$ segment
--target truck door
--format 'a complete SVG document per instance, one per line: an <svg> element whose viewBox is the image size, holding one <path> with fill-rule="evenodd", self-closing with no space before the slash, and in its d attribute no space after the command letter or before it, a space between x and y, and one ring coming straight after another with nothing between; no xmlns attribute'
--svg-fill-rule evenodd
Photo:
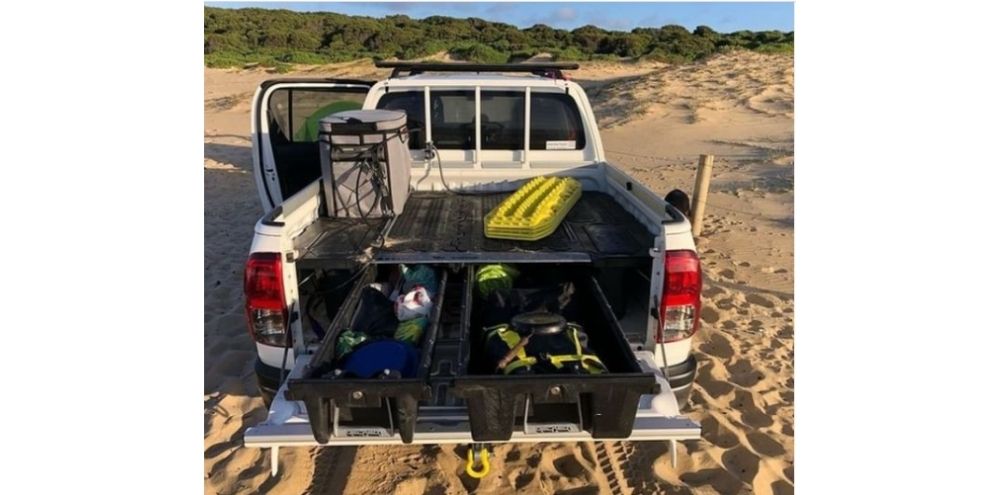
<svg viewBox="0 0 1000 495"><path fill-rule="evenodd" d="M321 175L318 138L319 122L325 116L344 110L360 109L373 82L317 78L313 79L289 79L264 81L256 92L251 116L254 174L262 207L266 213Z"/></svg>

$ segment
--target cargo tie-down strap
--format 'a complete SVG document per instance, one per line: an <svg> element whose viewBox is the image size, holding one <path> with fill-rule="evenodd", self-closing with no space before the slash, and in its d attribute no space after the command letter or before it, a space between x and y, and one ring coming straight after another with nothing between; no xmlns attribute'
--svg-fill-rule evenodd
<svg viewBox="0 0 1000 495"><path fill-rule="evenodd" d="M528 355L523 345L517 350L516 357L502 369L504 374L510 374L518 369L537 364L541 358L557 369L563 369L566 364L579 363L589 374L597 374L606 373L607 369L596 355L583 353L578 333L581 327L573 323L569 323L565 332L573 343L575 347L575 354L544 354L539 357ZM512 328L507 323L487 328L486 339L498 337L511 349L516 348L523 338Z"/></svg>

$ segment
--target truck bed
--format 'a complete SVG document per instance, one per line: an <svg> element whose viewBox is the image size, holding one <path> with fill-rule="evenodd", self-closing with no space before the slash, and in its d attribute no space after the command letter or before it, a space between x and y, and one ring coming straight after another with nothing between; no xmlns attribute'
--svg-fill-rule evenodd
<svg viewBox="0 0 1000 495"><path fill-rule="evenodd" d="M487 238L484 234L483 221L485 215L507 197L509 193L462 195L443 192L413 192L408 199L403 213L392 221L349 218L320 218L295 240L301 254L299 266L334 266L363 261L369 254L376 263L547 262L580 262L600 264L630 263L649 256L648 251L653 244L653 235L606 193L586 191L553 234L537 241L519 241ZM360 251L367 246L377 246L366 254ZM383 231L385 236L380 244L378 236Z"/></svg>

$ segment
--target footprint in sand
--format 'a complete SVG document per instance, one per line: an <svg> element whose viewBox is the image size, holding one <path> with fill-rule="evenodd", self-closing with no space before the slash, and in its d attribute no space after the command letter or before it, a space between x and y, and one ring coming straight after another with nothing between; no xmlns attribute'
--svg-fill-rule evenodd
<svg viewBox="0 0 1000 495"><path fill-rule="evenodd" d="M700 351L709 355L715 356L721 359L726 360L734 356L734 351L728 339L723 336L716 333L712 333L707 342L703 343L699 348Z"/></svg>
<svg viewBox="0 0 1000 495"><path fill-rule="evenodd" d="M709 486L718 493L729 494L745 493L745 489L742 481L727 470L719 468L709 468L694 472L684 473L680 475L680 480L686 484L695 487Z"/></svg>
<svg viewBox="0 0 1000 495"><path fill-rule="evenodd" d="M712 299L717 296L725 294L726 292L725 290L719 287L715 286L710 286L702 290L702 296L705 298Z"/></svg>
<svg viewBox="0 0 1000 495"><path fill-rule="evenodd" d="M709 416L702 421L702 438L715 445L724 449L728 449L734 447L739 444L739 439L733 430L723 424L713 416Z"/></svg>
<svg viewBox="0 0 1000 495"><path fill-rule="evenodd" d="M765 377L762 373L754 367L748 359L740 359L734 363L726 366L726 370L730 374L732 383L740 386L749 388L758 384Z"/></svg>
<svg viewBox="0 0 1000 495"><path fill-rule="evenodd" d="M759 431L755 431L747 433L747 439L751 447L758 453L764 456L775 457L783 455L786 451L782 445L768 435Z"/></svg>
<svg viewBox="0 0 1000 495"><path fill-rule="evenodd" d="M785 325L777 332L776 336L780 339L792 339L794 334L794 327L791 325Z"/></svg>
<svg viewBox="0 0 1000 495"><path fill-rule="evenodd" d="M754 293L750 293L746 295L746 300L751 304L768 308L775 308L775 303L767 297L760 294Z"/></svg>
<svg viewBox="0 0 1000 495"><path fill-rule="evenodd" d="M754 404L752 394L741 390L737 390L734 399L730 402L730 406L739 412L743 423L748 426L754 428L766 427L771 426L774 422L773 418L762 411Z"/></svg>
<svg viewBox="0 0 1000 495"><path fill-rule="evenodd" d="M730 383L721 380L717 380L711 376L711 370L715 367L715 362L709 361L702 366L696 376L696 384L706 391L705 392L714 399L717 399L733 391L735 387Z"/></svg>
<svg viewBox="0 0 1000 495"><path fill-rule="evenodd" d="M727 451L722 456L722 461L725 468L743 481L752 485L755 477L759 471L760 463L760 458L741 444Z"/></svg>
<svg viewBox="0 0 1000 495"><path fill-rule="evenodd" d="M789 483L783 480L775 480L771 485L772 493L775 495L794 495L794 487Z"/></svg>
<svg viewBox="0 0 1000 495"><path fill-rule="evenodd" d="M701 319L705 322L709 324L713 324L720 320L718 311L710 306L706 306L702 308L701 315Z"/></svg>
<svg viewBox="0 0 1000 495"><path fill-rule="evenodd" d="M570 454L554 460L553 465L556 471L561 475L567 478L576 478L585 477L587 470L574 455Z"/></svg>
<svg viewBox="0 0 1000 495"><path fill-rule="evenodd" d="M519 468L508 475L508 479L516 490L521 490L532 484L536 479L537 472L529 472Z"/></svg>

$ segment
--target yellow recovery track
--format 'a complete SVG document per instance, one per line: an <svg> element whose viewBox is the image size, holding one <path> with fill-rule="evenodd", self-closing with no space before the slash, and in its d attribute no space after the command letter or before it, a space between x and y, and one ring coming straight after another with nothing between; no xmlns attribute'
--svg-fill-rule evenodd
<svg viewBox="0 0 1000 495"><path fill-rule="evenodd" d="M492 238L532 241L541 239L553 233L582 194L582 186L576 179L568 177L536 177L521 187L486 215L484 225L485 237Z"/></svg>

